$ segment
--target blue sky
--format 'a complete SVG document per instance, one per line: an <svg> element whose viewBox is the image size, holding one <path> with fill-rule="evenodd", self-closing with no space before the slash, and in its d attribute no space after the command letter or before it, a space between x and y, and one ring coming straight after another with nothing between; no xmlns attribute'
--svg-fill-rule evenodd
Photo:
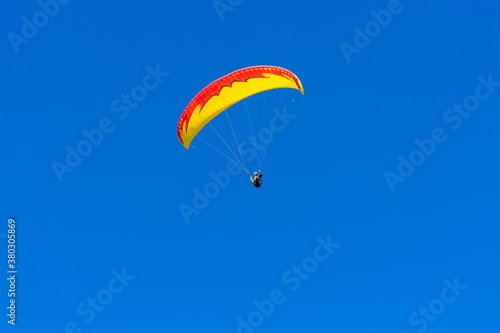
<svg viewBox="0 0 500 333"><path fill-rule="evenodd" d="M297 1L219 1L115 2L45 0L8 3L1 14L2 82L1 167L0 243L3 275L7 276L7 219L16 220L16 328L7 323L8 281L1 283L2 332L219 332L223 333L308 332L498 332L500 260L499 230L500 104L500 5L495 1L341 1L320 3ZM278 111L282 130L273 134L263 165L263 187L255 190L244 171L230 176L226 162L195 149L186 150L176 137L177 120L193 96L207 84L232 71L252 65L277 65L293 71L304 84L305 94L279 90L248 100L251 117L265 110L264 128ZM249 136L241 104L228 109L241 142ZM216 117L222 132L229 128ZM259 164L248 160L251 170Z"/></svg>

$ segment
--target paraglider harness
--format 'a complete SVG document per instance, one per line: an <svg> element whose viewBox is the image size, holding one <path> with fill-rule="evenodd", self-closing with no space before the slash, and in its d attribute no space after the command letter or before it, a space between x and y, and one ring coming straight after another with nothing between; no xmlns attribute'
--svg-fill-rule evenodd
<svg viewBox="0 0 500 333"><path fill-rule="evenodd" d="M262 184L261 178L263 175L259 168L259 174L258 174L253 177L251 175L250 179L253 185L257 188L259 188Z"/></svg>

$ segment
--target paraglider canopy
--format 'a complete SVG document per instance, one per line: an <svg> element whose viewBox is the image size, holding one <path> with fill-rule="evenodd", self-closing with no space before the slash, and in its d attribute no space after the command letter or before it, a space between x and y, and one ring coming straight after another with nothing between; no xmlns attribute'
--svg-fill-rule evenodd
<svg viewBox="0 0 500 333"><path fill-rule="evenodd" d="M188 105L180 117L177 128L177 133L180 141L188 150L192 140L204 126L220 113L232 105L252 95L268 90L282 88L290 88L300 90L303 95L304 91L301 82L295 74L288 70L280 67L272 66L254 66L235 71L211 83L197 94Z"/></svg>

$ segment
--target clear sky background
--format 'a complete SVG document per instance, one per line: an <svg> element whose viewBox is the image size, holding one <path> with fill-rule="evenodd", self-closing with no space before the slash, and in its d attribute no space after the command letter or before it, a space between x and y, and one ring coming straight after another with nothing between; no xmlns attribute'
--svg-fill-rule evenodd
<svg viewBox="0 0 500 333"><path fill-rule="evenodd" d="M349 1L219 0L205 0L131 2L25 0L6 3L0 14L2 88L0 134L1 146L0 265L2 269L0 325L2 332L216 332L224 333L307 332L456 332L498 332L500 286L499 202L500 84L500 4L496 1ZM229 177L229 184L214 185L211 173L227 172L226 162L181 145L176 134L177 120L193 96L210 82L236 69L254 65L277 65L293 71L304 84L305 95L289 90L282 106L294 117L270 143L263 167L263 187L254 189L245 172ZM16 328L7 323L7 220L13 216L17 224ZM67 161L68 150L79 148L88 156ZM248 126L234 123L236 134L246 139ZM121 96L134 92L141 101L121 102ZM94 133L94 144L88 146L84 132ZM271 97L266 103L269 118L274 105ZM237 116L238 105L227 113Z"/></svg>

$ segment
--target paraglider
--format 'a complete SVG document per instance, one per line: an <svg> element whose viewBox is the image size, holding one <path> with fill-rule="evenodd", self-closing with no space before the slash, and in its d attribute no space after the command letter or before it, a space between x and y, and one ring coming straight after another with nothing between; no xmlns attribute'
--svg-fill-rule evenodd
<svg viewBox="0 0 500 333"><path fill-rule="evenodd" d="M254 173L254 177L250 177L250 180L253 185L257 188L258 188L262 185L262 181L261 178L263 175L259 168L259 173L255 172Z"/></svg>
<svg viewBox="0 0 500 333"><path fill-rule="evenodd" d="M280 67L272 66L254 66L238 70L226 75L210 84L200 91L191 101L185 109L180 118L177 127L178 138L185 148L189 149L192 141L204 126L206 125L219 114L236 103L256 94L269 90L281 88L289 88L298 90L304 95L303 87L297 76L289 70ZM251 181L256 187L260 187L262 174L259 166L259 174L254 177L255 181ZM244 169L249 174L248 170Z"/></svg>

